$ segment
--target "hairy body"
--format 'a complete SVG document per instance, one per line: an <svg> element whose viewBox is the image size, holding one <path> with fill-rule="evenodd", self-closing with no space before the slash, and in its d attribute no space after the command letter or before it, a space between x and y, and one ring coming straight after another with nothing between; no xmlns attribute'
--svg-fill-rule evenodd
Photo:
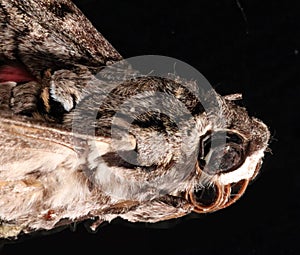
<svg viewBox="0 0 300 255"><path fill-rule="evenodd" d="M250 180L254 178L259 170L264 153L268 145L269 129L258 119L248 116L246 109L233 104L239 95L221 97L212 90L202 91L201 84L174 76L158 77L141 75L130 67L114 49L71 2L66 0L48 0L43 1L27 0L21 2L2 0L0 4L1 31L0 36L0 82L0 135L1 139L0 172L0 237L15 237L21 232L29 232L41 229L49 229L86 219L94 219L91 228L95 229L102 221L109 221L118 216L133 222L139 221L155 222L185 215L193 211L200 213L212 212L229 206L243 194ZM204 95L200 100L197 94Z"/></svg>

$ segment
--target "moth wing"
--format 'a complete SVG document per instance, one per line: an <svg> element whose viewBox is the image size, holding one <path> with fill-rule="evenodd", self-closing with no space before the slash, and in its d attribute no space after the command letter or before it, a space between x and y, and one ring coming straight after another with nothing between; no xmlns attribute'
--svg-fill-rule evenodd
<svg viewBox="0 0 300 255"><path fill-rule="evenodd" d="M65 0L47 1L25 0L21 3L16 0L2 0L0 7L0 19L1 23L0 38L0 55L12 60L16 59L21 61L29 68L31 72L36 72L43 68L53 68L58 66L57 70L68 65L81 64L88 66L102 66L109 62L117 61L123 58L113 47L95 28L85 16L71 1Z"/></svg>
<svg viewBox="0 0 300 255"><path fill-rule="evenodd" d="M63 110L57 111L57 106L63 109L68 112L76 106L82 99L85 95L85 88L98 72L105 66L123 59L121 56L112 46L96 29L80 10L70 0L53 0L47 1L25 0L20 5L20 1L14 0L2 0L0 6L0 65L17 65L13 68L0 69L0 80L8 81L9 76L14 82L17 79L27 79L29 77L40 82L42 79L43 89L41 95L44 109L49 115L61 120ZM7 70L13 71L13 74L7 75ZM23 107L18 107L18 111L24 111ZM35 88L39 92L39 85ZM21 73L22 77L16 74ZM62 105L57 105L57 102Z"/></svg>

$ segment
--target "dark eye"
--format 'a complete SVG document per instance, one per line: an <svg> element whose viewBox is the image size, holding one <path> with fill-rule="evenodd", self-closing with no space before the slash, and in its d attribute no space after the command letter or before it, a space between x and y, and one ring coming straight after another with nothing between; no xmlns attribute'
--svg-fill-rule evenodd
<svg viewBox="0 0 300 255"><path fill-rule="evenodd" d="M198 160L200 168L205 172L211 175L233 171L243 164L245 158L246 144L243 138L239 135L235 133L231 132L222 132L221 131L214 133L210 134L201 139L199 157L198 155Z"/></svg>

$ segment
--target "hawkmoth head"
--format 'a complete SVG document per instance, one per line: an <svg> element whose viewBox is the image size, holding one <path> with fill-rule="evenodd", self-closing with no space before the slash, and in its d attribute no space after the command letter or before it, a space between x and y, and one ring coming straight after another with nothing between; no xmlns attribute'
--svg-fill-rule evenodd
<svg viewBox="0 0 300 255"><path fill-rule="evenodd" d="M259 170L270 136L267 126L259 120L249 116L246 110L234 102L240 95L219 96L202 76L190 66L179 67L181 61L162 57L154 61L155 68L147 69L148 58L140 58L136 64L129 60L121 61L122 57L96 30L81 12L69 0L27 1L5 0L1 4L0 18L4 29L0 30L0 136L3 142L0 146L0 205L0 237L16 236L20 231L28 232L38 229L51 229L57 226L93 217L103 220L110 220L118 216L134 221L144 221L153 222L181 216L193 210L200 213L216 211L233 203L243 194L249 182L254 179ZM175 64L178 71L190 72L188 78L178 75L169 75L175 70L165 68L171 65L174 69ZM162 75L151 71L163 68ZM143 66L147 68L146 74L142 70Z"/></svg>
<svg viewBox="0 0 300 255"><path fill-rule="evenodd" d="M196 212L204 212L217 210L227 206L237 200L244 192L248 184L256 175L260 167L261 161L268 144L269 136L268 128L260 120L250 117L244 107L237 106L234 101L239 95L220 96L211 89L204 89L194 81L188 81L171 75L167 77L145 76L134 76L112 88L108 94L98 90L93 86L93 92L80 103L73 112L67 115L64 121L65 125L72 126L73 131L77 133L87 133L105 139L105 143L96 141L91 144L91 152L88 158L88 176L92 182L111 197L117 200L124 200L147 201L166 196L172 196L184 199L190 203Z"/></svg>

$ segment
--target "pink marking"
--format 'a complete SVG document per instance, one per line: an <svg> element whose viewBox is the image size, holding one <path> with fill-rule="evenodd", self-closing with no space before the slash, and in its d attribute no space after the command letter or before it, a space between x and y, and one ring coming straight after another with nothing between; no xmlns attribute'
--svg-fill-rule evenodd
<svg viewBox="0 0 300 255"><path fill-rule="evenodd" d="M23 82L35 80L35 79L25 68L20 65L2 65L4 66L0 66L0 82L14 81L15 82Z"/></svg>

